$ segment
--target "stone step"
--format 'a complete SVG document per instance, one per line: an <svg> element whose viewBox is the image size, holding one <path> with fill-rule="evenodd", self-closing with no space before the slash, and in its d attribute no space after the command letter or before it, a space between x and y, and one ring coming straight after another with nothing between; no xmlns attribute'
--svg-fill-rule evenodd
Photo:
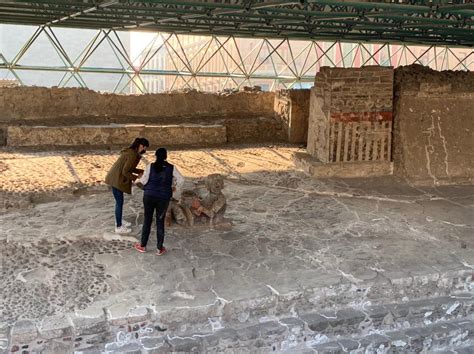
<svg viewBox="0 0 474 354"><path fill-rule="evenodd" d="M264 351L286 350L316 348L320 345L323 350L334 348L341 349L341 344L354 346L359 340L371 350L378 347L368 347L370 339L376 344L390 347L400 344L412 346L419 340L426 341L431 330L435 336L440 332L435 343L439 347L470 343L464 340L466 336L472 339L472 321L465 319L472 319L474 315L472 294L460 294L455 297L445 297L414 301L401 304L392 304L372 306L361 309L348 308L337 311L327 311L302 315L294 317L269 319L253 324L225 321L221 318L210 318L207 330L191 333L182 333L176 330L168 330L161 336L148 336L139 342L127 343L130 350L137 350L144 346L148 348L155 348L157 353L163 350L191 352L205 352L258 348ZM107 350L122 350L123 344L115 342L108 344ZM456 336L462 337L462 341L456 342ZM412 337L419 334L418 339ZM423 328L429 328L428 333ZM387 338L386 333L392 333Z"/></svg>
<svg viewBox="0 0 474 354"><path fill-rule="evenodd" d="M138 136L143 136L150 140L153 146L159 145L172 146L212 146L230 143L244 143L285 142L285 133L281 122L272 117L252 117L239 119L233 118L216 119L194 123L178 120L174 123L148 123L118 124L114 123L106 124L56 125L11 125L0 128L0 145L15 147L88 147L119 146L127 145Z"/></svg>
<svg viewBox="0 0 474 354"><path fill-rule="evenodd" d="M470 354L474 353L474 343L470 345L458 347L455 347L451 349L445 349L447 348L433 350L433 353L440 354Z"/></svg>
<svg viewBox="0 0 474 354"><path fill-rule="evenodd" d="M293 321L288 319L277 322L268 322L244 328L230 328L220 329L212 333L203 333L188 335L171 335L159 337L148 336L136 341L130 341L126 343L116 343L106 346L106 350L110 352L131 353L147 348L146 353L181 352L204 352L211 353L216 352L256 350L260 352L286 351L302 353L306 352L325 353L393 353L407 352L412 353L424 353L438 351L442 353L465 352L474 346L474 323L472 318L450 321L445 321L419 327L415 327L386 332L377 332L358 337L336 337L331 339L319 333L306 334L303 340L298 340L298 334L304 333L296 331Z"/></svg>
<svg viewBox="0 0 474 354"><path fill-rule="evenodd" d="M350 301L345 307L335 310L316 310L318 303L312 303L312 310L305 307L299 298L287 298L249 299L244 303L219 301L214 305L175 308L164 311L157 308L140 307L131 308L119 303L109 308L92 308L70 314L57 315L39 322L29 321L18 321L12 328L4 327L1 338L4 348L26 348L39 352L60 346L64 352L94 350L121 350L129 347L136 351L145 348L166 348L178 351L190 351L211 348L222 350L229 348L261 348L267 351L289 349L298 346L315 345L324 342L333 342L341 338L359 338L375 333L381 334L470 319L474 316L474 293L458 293L454 295L386 304Z"/></svg>
<svg viewBox="0 0 474 354"><path fill-rule="evenodd" d="M472 318L463 320L441 322L420 327L416 327L378 334L372 334L359 338L341 338L337 340L308 346L316 353L334 354L339 353L363 353L367 352L398 353L402 352L407 353L427 353L434 352L438 350L456 352L458 347L461 350L474 347L474 323Z"/></svg>
<svg viewBox="0 0 474 354"><path fill-rule="evenodd" d="M474 295L470 293L412 301L404 303L396 303L371 306L359 306L355 308L346 308L339 310L335 310L311 313L300 316L301 320L305 323L309 330L329 337L333 336L362 335L375 331L388 331L401 328L415 327L464 318L474 315Z"/></svg>

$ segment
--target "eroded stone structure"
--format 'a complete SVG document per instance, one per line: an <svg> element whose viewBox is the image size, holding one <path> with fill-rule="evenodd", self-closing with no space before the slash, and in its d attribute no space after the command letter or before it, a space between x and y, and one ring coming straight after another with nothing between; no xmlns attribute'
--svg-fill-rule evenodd
<svg viewBox="0 0 474 354"><path fill-rule="evenodd" d="M131 95L104 93L82 88L57 88L31 87L21 86L23 87L4 88L0 87L0 122L24 122L28 121L48 123L76 123L79 118L84 124L96 122L93 117L108 118L112 121L121 118L126 118L126 122L131 123L138 118L155 118L193 116L219 116L247 114L254 115L265 115L273 112L273 106L274 94L270 92L245 92L223 95L192 91L155 94Z"/></svg>
<svg viewBox="0 0 474 354"><path fill-rule="evenodd" d="M473 183L474 176L474 73L461 71L446 71L440 72L418 65L407 66L395 69L395 95L394 106L395 110L394 149L394 173L419 184L440 184Z"/></svg>
<svg viewBox="0 0 474 354"><path fill-rule="evenodd" d="M333 68L325 67L317 74L314 87L311 91L309 117L307 155L301 154L297 155L297 162L309 173L316 176L331 176L350 177L387 174L391 173L391 151L393 84L393 68L371 66L357 69Z"/></svg>
<svg viewBox="0 0 474 354"><path fill-rule="evenodd" d="M0 145L34 147L58 147L83 146L90 147L119 146L130 143L135 136L147 136L152 143L178 146L183 145L206 146L239 142L286 141L286 135L282 122L274 116L274 93L257 91L222 94L201 93L196 91L139 95L124 95L95 92L87 89L68 88L20 87L0 88Z"/></svg>
<svg viewBox="0 0 474 354"><path fill-rule="evenodd" d="M275 93L275 103L274 107L276 116L284 123L284 127L286 130L287 138L288 142L293 143L306 144L308 136L308 128L310 89L289 89L287 90L281 90Z"/></svg>

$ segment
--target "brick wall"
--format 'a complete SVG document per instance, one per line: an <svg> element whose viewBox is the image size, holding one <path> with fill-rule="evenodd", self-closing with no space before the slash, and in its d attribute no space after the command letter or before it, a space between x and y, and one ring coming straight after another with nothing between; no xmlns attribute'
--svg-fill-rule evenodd
<svg viewBox="0 0 474 354"><path fill-rule="evenodd" d="M311 91L308 136L308 153L323 162L366 161L382 161L391 159L392 103L393 99L393 69L389 67L370 66L356 69L334 68L323 67L316 77L315 86Z"/></svg>

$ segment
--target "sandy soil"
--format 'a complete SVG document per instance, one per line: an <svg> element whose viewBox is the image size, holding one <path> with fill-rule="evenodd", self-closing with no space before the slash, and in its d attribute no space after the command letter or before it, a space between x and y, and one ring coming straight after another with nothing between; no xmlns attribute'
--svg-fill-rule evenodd
<svg viewBox="0 0 474 354"><path fill-rule="evenodd" d="M39 152L32 153L0 151L0 208L7 208L26 206L39 199L52 200L56 196L90 188L100 188L104 186L103 181L108 170L114 162L118 155L119 151L89 151ZM196 178L202 177L212 173L220 173L229 177L240 178L245 174L261 171L284 171L294 167L290 157L294 151L298 151L298 147L283 145L278 146L258 147L253 146L236 148L169 151L169 161L177 166L185 177ZM148 163L153 161L154 156L152 151L146 154L140 164L142 168Z"/></svg>

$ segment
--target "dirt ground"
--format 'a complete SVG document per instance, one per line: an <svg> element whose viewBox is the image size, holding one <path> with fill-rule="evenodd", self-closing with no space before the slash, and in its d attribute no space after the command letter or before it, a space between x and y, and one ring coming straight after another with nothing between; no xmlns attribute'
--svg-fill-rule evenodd
<svg viewBox="0 0 474 354"><path fill-rule="evenodd" d="M0 208L8 209L16 207L26 207L38 201L50 201L70 195L71 193L80 194L88 189L93 190L104 188L105 175L118 156L119 151L72 151L50 152L23 152L3 150L0 154ZM194 178L200 178L212 173L220 173L230 178L241 178L245 174L261 171L283 171L293 168L291 157L292 153L301 149L299 147L287 145L262 147L258 146L212 149L186 150L170 150L168 154L170 162L176 165L185 177ZM143 168L148 163L153 162L154 158L153 151L148 151L139 166Z"/></svg>

